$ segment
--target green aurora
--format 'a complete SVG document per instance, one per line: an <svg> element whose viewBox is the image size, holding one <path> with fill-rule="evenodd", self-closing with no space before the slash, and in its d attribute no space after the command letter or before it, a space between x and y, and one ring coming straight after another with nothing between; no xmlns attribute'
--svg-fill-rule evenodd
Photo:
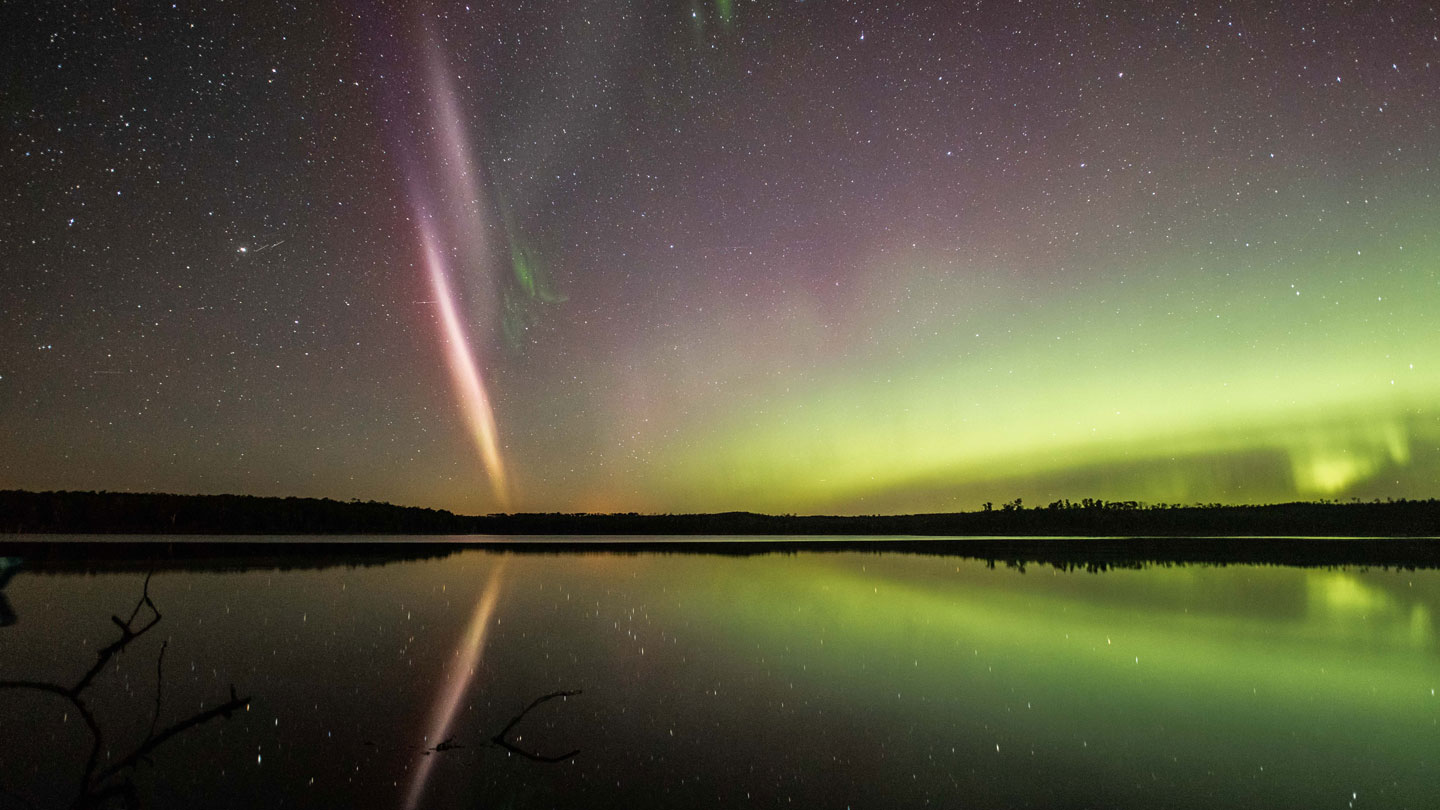
<svg viewBox="0 0 1440 810"><path fill-rule="evenodd" d="M1163 273L1128 267L1049 290L1007 281L1008 270L974 266L911 249L874 259L845 353L827 359L808 336L824 325L798 317L770 336L768 353L781 368L810 367L801 375L756 373L737 352L702 364L734 365L713 396L692 396L649 462L631 473L642 483L631 495L658 491L652 505L684 510L893 512L964 508L1021 497L1031 504L1084 496L1164 502L1258 502L1314 498L1430 497L1440 472L1440 377L1433 371L1440 354L1440 248L1427 228L1439 212L1433 207L1385 212L1398 222L1383 241L1316 237L1316 245L1286 228L1273 229L1266 249L1235 248L1206 260L1167 258Z"/></svg>
<svg viewBox="0 0 1440 810"><path fill-rule="evenodd" d="M242 5L226 15L172 8L164 36L135 18L117 33L70 9L16 8L15 147L0 205L14 249L0 305L0 487L362 498L455 510L866 513L972 510L987 502L1097 499L1226 503L1440 496L1440 97L1440 16L1433 5L1159 4L621 3L399 5L294 19ZM436 306L430 248L458 291L453 329ZM479 379L495 429L477 446L475 396L455 386ZM245 24L254 53L228 46ZM420 209L436 232L422 249ZM214 48L172 47L197 35Z"/></svg>

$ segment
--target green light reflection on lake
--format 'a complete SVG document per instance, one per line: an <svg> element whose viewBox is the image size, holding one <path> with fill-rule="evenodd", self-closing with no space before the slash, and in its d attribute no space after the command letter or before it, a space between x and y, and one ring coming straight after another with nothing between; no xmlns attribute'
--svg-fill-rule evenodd
<svg viewBox="0 0 1440 810"><path fill-rule="evenodd" d="M1440 792L1440 678L1433 616L1440 605L1440 572L1195 566L1068 572L1035 565L1023 572L952 557L841 552L741 557L663 554L504 554L467 550L449 557L372 567L279 571L160 570L150 588L165 618L166 718L218 698L230 682L255 698L250 712L179 737L140 772L142 793L156 807L273 805L401 807L448 684L483 592L495 600L469 689L450 728L462 748L435 754L419 806L672 807L782 805L813 807L1427 807ZM105 617L134 603L142 573L35 574L22 570L5 588L19 621L0 631L0 678L74 679L112 632ZM3 786L44 806L48 786L71 778L84 742L55 702L0 693L0 721L27 734L0 740L0 762L20 763ZM95 683L95 703L119 720L117 742L144 734L159 635L130 651ZM554 766L522 761L484 743L529 699L559 689L584 689L574 700L545 707L518 732L538 751L582 750L573 761Z"/></svg>

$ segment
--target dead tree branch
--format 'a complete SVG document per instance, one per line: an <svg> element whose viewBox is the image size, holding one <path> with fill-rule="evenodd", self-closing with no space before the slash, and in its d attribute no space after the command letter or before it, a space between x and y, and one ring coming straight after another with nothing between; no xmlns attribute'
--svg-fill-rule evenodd
<svg viewBox="0 0 1440 810"><path fill-rule="evenodd" d="M507 723L501 731L491 738L491 742L513 753L538 762L547 763L554 763L567 760L579 754L579 749L557 756L546 756L524 749L513 743L508 738L509 732L524 719L529 712L544 703L557 698L566 698L581 694L580 690L574 691L558 691L541 696L533 701Z"/></svg>
<svg viewBox="0 0 1440 810"><path fill-rule="evenodd" d="M158 624L163 617L147 591L151 577L147 573L141 596L127 620L112 614L111 620L121 632L119 638L98 651L96 661L72 688L44 682L22 680L0 681L0 690L30 690L58 696L75 708L91 735L92 742L73 807L97 807L117 798L126 806L138 806L138 798L135 788L128 776L115 780L157 748L177 735L217 717L228 717L236 710L248 707L251 698L239 698L232 684L229 701L212 709L200 712L157 732L163 689L163 662L168 640L162 643L156 662L156 696L152 721L146 736L129 755L97 773L99 756L105 736L85 701L85 692L110 661ZM151 616L141 625L136 627L142 608L148 608Z"/></svg>

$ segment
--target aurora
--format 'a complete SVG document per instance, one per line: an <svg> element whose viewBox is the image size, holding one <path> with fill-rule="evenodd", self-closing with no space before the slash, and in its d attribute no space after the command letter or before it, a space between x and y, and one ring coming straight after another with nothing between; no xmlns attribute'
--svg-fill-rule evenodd
<svg viewBox="0 0 1440 810"><path fill-rule="evenodd" d="M479 454L496 502L505 507L511 501L498 441L498 429L484 377L454 291L454 272L433 215L422 201L429 199L418 178L410 177L411 199L424 256L424 263L441 323L446 358L456 395L473 444ZM441 220L450 224L445 235L458 242L460 257L478 276L480 290L489 290L487 274L492 263L485 234L486 199L480 175L483 170L472 154L463 123L459 101L449 79L444 62L432 38L428 48L430 93L435 100L433 115L438 133L438 162L443 168L443 199L447 210ZM492 329L499 310L482 293L480 306L469 310L478 313L482 328Z"/></svg>
<svg viewBox="0 0 1440 810"><path fill-rule="evenodd" d="M371 499L475 514L502 511L885 513L974 510L986 502L1077 500L1228 503L1435 497L1440 474L1440 312L1436 11L1430 4L1164 7L689 2L669 5L577 1L531 5L361 2L291 19L241 4L226 16L172 8L171 31L215 46L117 49L80 14L34 12L33 36L17 36L13 142L0 218L14 238L0 321L0 487L36 490L121 490ZM251 24L244 55L226 44ZM152 42L137 22L123 36Z"/></svg>

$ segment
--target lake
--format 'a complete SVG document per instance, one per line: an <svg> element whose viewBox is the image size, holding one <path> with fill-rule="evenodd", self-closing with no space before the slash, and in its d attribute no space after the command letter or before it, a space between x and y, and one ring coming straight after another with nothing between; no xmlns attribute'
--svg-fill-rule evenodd
<svg viewBox="0 0 1440 810"><path fill-rule="evenodd" d="M103 796L148 807L884 808L957 807L1114 808L1433 807L1440 790L1439 571L1162 564L1091 571L924 554L811 551L738 555L587 551L527 554L458 547L399 560L337 544L324 557L56 563L11 557L0 563L0 695L0 808L61 806Z"/></svg>

